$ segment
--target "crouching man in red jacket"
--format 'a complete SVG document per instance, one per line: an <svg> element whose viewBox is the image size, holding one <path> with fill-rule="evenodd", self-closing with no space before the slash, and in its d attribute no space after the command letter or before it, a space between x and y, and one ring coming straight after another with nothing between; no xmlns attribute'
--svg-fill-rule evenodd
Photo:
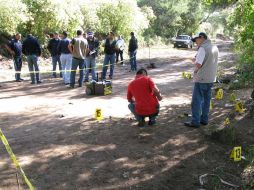
<svg viewBox="0 0 254 190"><path fill-rule="evenodd" d="M162 97L159 90L152 80L148 75L146 69L142 68L137 71L135 79L129 83L128 87L127 98L130 104L128 106L130 110L134 115L136 119L138 122L138 126L142 127L145 126L145 117L149 117L149 120L148 125L154 125L156 122L156 118L159 112L159 107L160 107L159 103L162 99Z"/></svg>

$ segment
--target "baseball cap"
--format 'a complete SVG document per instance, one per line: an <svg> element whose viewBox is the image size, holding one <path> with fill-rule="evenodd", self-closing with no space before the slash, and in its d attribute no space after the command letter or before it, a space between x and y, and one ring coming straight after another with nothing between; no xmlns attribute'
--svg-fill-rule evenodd
<svg viewBox="0 0 254 190"><path fill-rule="evenodd" d="M202 38L207 39L208 38L206 34L207 33L201 32L192 37L192 41L195 42L197 38L199 38L204 37Z"/></svg>
<svg viewBox="0 0 254 190"><path fill-rule="evenodd" d="M94 33L90 31L91 32L87 32L87 36L89 37L93 37L94 35Z"/></svg>

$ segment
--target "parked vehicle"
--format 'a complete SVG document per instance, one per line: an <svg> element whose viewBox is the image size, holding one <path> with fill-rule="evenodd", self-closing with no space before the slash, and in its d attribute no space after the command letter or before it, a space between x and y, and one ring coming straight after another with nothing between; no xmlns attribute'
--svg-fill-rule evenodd
<svg viewBox="0 0 254 190"><path fill-rule="evenodd" d="M173 40L174 48L191 48L193 47L193 43L191 39L192 39L190 36L186 35L180 35L178 36L174 39Z"/></svg>

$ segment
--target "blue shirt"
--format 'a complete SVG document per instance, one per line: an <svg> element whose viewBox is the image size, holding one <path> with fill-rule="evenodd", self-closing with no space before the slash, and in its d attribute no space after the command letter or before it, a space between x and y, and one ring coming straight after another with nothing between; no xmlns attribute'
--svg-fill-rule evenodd
<svg viewBox="0 0 254 190"><path fill-rule="evenodd" d="M35 55L40 56L41 54L41 47L38 41L35 37L31 36L29 36L24 40L22 48L22 52L26 55Z"/></svg>
<svg viewBox="0 0 254 190"><path fill-rule="evenodd" d="M68 48L69 43L70 45L71 40L67 38L63 38L65 39L62 39L58 45L58 48L57 49L59 54L70 54L71 53L69 49Z"/></svg>
<svg viewBox="0 0 254 190"><path fill-rule="evenodd" d="M19 40L15 39L12 39L9 43L8 45L11 49L12 50L15 52L15 56L21 56L22 52L22 44Z"/></svg>

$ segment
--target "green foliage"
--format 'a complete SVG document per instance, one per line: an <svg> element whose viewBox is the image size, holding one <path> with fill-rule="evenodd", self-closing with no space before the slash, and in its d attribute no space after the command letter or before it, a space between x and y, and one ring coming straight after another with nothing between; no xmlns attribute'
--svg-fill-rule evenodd
<svg viewBox="0 0 254 190"><path fill-rule="evenodd" d="M199 0L195 1L189 0L167 0L163 1L159 0L139 0L138 2L141 7L145 6L152 7L154 13L156 17L153 21L150 28L145 32L146 35L151 36L159 36L169 38L177 35L178 34L190 34L190 35L196 31L201 20L203 15L201 1Z"/></svg>
<svg viewBox="0 0 254 190"><path fill-rule="evenodd" d="M23 4L21 0L11 0L13 1L7 0L0 0L0 32L2 33L13 34L17 32L17 30L16 30L19 24L21 24L27 20L27 9L25 5L26 4Z"/></svg>
<svg viewBox="0 0 254 190"><path fill-rule="evenodd" d="M241 78L246 81L254 81L254 50L253 52L254 46L254 11L253 0L240 0L237 4L237 6L234 13L232 17L232 21L231 26L234 27L237 47L236 49L237 51L240 55L240 60L239 67L242 72L242 76Z"/></svg>

